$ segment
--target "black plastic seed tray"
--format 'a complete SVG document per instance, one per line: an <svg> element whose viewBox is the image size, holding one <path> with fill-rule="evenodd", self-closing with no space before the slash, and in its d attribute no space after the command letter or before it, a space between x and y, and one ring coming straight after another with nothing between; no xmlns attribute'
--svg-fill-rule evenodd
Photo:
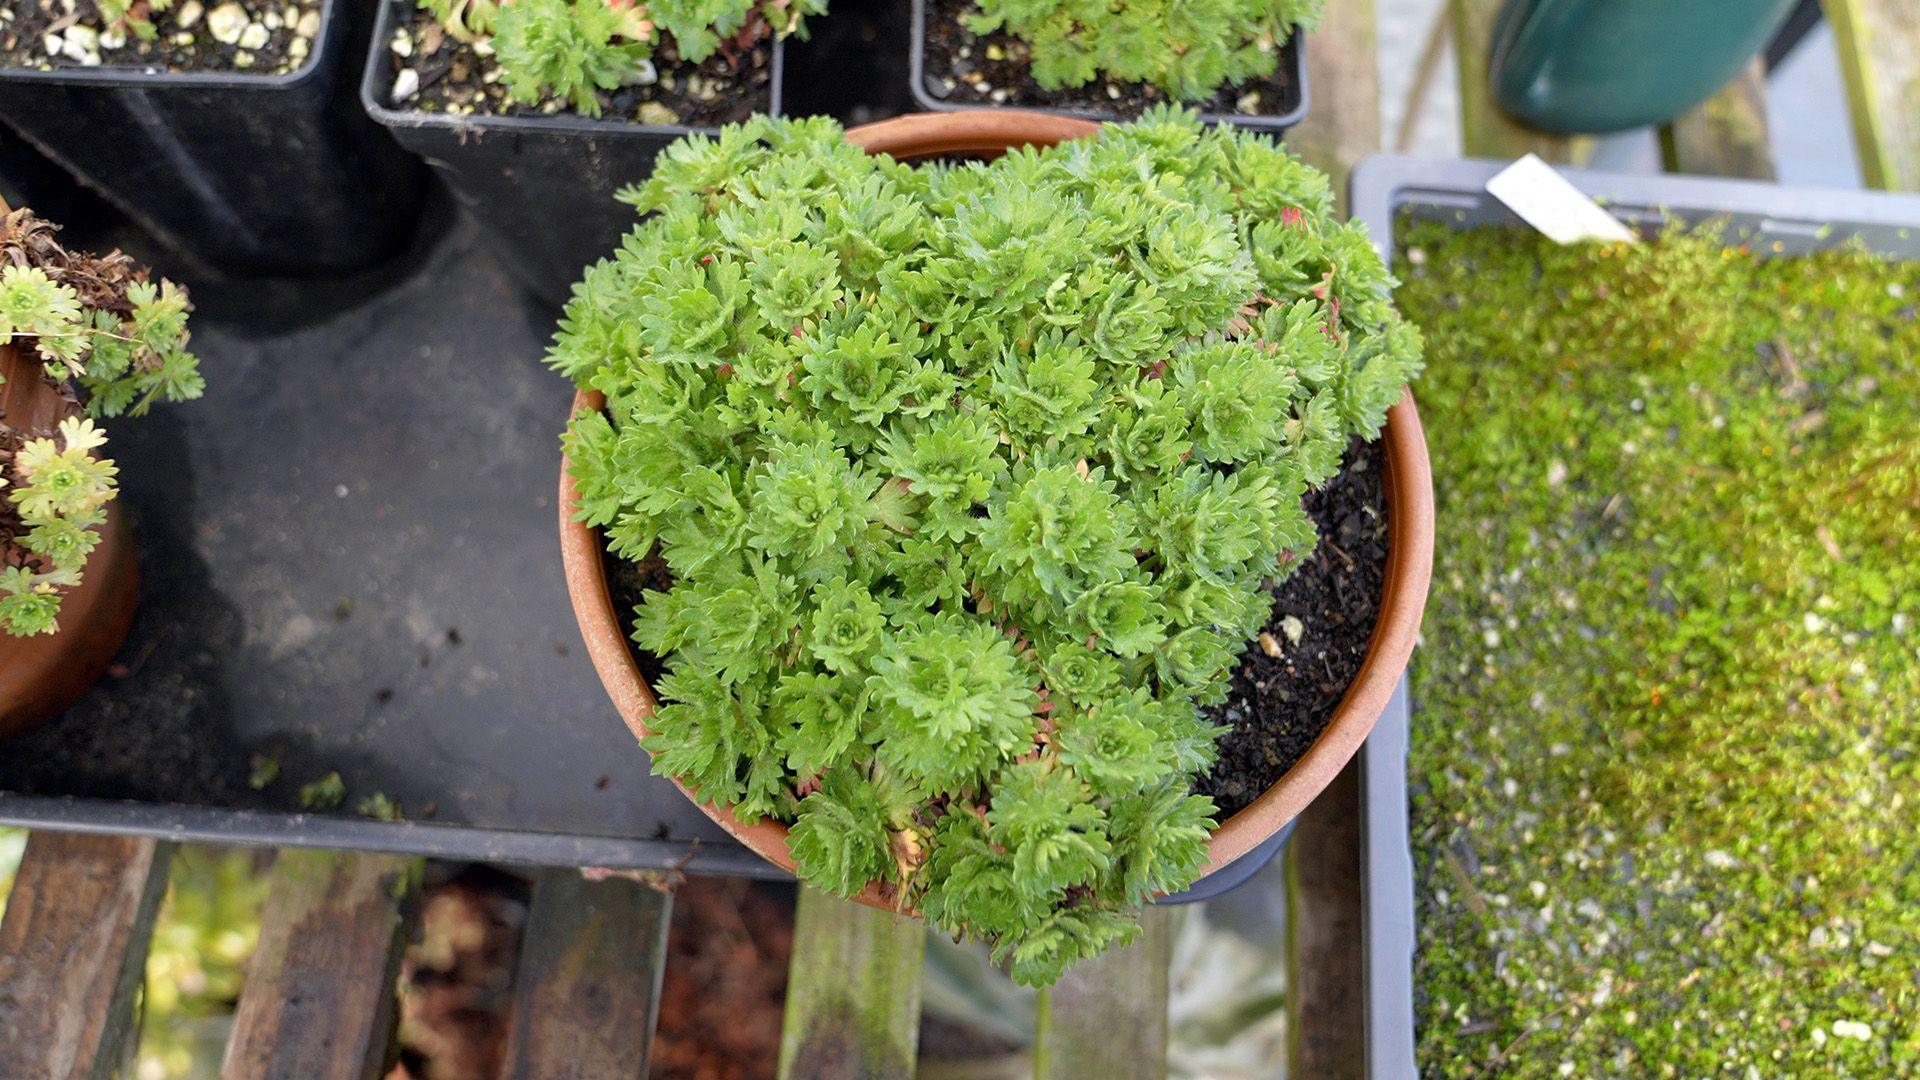
<svg viewBox="0 0 1920 1080"><path fill-rule="evenodd" d="M610 704L580 642L561 573L554 492L571 385L541 365L552 313L524 296L465 220L424 250L394 285L360 302L327 285L276 290L260 285L199 285L193 342L207 380L206 398L107 425L139 540L144 592L134 629L107 677L72 709L40 730L0 746L0 823L270 844L357 848L524 863L660 867L686 860L689 870L776 876L776 872L733 842L649 766ZM347 793L337 810L303 813L300 788L337 770ZM355 811L376 792L399 802L405 822L370 820Z"/></svg>
<svg viewBox="0 0 1920 1080"><path fill-rule="evenodd" d="M1920 197L1800 187L1702 177L1618 174L1565 168L1565 177L1627 224L1647 234L1670 222L1727 221L1727 241L1781 254L1803 253L1854 243L1897 257L1920 258ZM1382 718L1363 750L1365 1003L1368 1076L1398 1079L1417 1075L1412 970L1415 942L1413 871L1409 842L1406 762L1409 720L1403 694ZM1526 228L1523 222L1485 191L1486 182L1509 163L1483 160L1444 160L1379 155L1363 160L1351 175L1351 216L1366 223L1377 247L1391 260L1394 253L1394 225L1404 216L1444 222L1458 228L1493 225ZM1428 414L1429 424L1447 420Z"/></svg>

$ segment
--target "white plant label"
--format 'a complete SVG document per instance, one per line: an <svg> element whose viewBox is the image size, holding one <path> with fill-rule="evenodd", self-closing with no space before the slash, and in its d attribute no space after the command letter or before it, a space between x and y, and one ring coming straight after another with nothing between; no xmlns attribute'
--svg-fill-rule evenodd
<svg viewBox="0 0 1920 1080"><path fill-rule="evenodd" d="M1594 240L1636 242L1637 235L1535 154L1529 153L1498 173L1486 183L1486 190L1541 233L1560 244Z"/></svg>

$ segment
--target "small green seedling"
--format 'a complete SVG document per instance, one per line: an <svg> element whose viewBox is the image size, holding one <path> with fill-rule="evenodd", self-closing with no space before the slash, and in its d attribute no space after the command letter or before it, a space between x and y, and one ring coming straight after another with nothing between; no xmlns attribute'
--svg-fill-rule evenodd
<svg viewBox="0 0 1920 1080"><path fill-rule="evenodd" d="M765 38L804 34L804 17L825 13L825 0L662 0L653 4L620 0L419 0L421 8L432 14L456 40L486 43L495 55L511 100L527 104L561 100L583 115L596 116L601 112L600 92L639 82L663 36L671 38L679 58L698 63L723 48L738 52Z"/></svg>
<svg viewBox="0 0 1920 1080"><path fill-rule="evenodd" d="M1277 66L1279 47L1289 35L1318 24L1323 0L978 0L978 11L966 17L967 26L979 34L1004 30L1030 44L1032 76L1046 89L1082 86L1102 77L1125 82L1148 82L1180 101L1198 101L1212 95L1221 87L1271 75Z"/></svg>

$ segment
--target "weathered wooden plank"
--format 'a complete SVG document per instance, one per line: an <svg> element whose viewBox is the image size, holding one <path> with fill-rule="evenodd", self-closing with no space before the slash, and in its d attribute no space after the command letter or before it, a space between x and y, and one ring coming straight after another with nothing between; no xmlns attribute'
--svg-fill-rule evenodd
<svg viewBox="0 0 1920 1080"><path fill-rule="evenodd" d="M1290 928L1289 1001L1293 1036L1290 1075L1340 1080L1365 1076L1362 893L1360 877L1360 799L1356 758L1301 816L1286 851Z"/></svg>
<svg viewBox="0 0 1920 1080"><path fill-rule="evenodd" d="M379 1076L386 1061L395 1019L397 972L418 885L420 861L390 856L285 849L276 857L258 945L250 966L222 1068L225 1080L343 1080Z"/></svg>
<svg viewBox="0 0 1920 1080"><path fill-rule="evenodd" d="M1078 964L1039 996L1034 1073L1036 1080L1081 1080L1097 1076L1103 1080L1156 1080L1166 1075L1169 981L1173 934L1169 910L1151 905L1142 914L1142 933L1132 944Z"/></svg>
<svg viewBox="0 0 1920 1080"><path fill-rule="evenodd" d="M1504 0L1449 0L1458 73L1463 147L1468 155L1511 158L1532 152L1549 161L1571 161L1576 154L1573 139L1530 130L1499 112L1491 96L1488 67L1491 29Z"/></svg>
<svg viewBox="0 0 1920 1080"><path fill-rule="evenodd" d="M133 1003L143 974L153 922L165 890L173 845L140 838L40 832L31 833L0 927L0 1077L42 1080L114 1076L134 1047Z"/></svg>
<svg viewBox="0 0 1920 1080"><path fill-rule="evenodd" d="M589 1080L645 1077L656 1020L671 908L671 894L619 876L589 883L577 870L545 871L536 882L524 932L502 1076L532 1080Z"/></svg>
<svg viewBox="0 0 1920 1080"><path fill-rule="evenodd" d="M1920 6L1909 0L1823 0L1823 9L1834 30L1863 179L1869 187L1893 190L1920 190Z"/></svg>
<svg viewBox="0 0 1920 1080"><path fill-rule="evenodd" d="M922 922L802 887L799 899L778 1074L785 1080L878 1080L914 1076L920 1017L921 981L926 929Z"/></svg>
<svg viewBox="0 0 1920 1080"><path fill-rule="evenodd" d="M1669 171L1768 180L1775 178L1766 113L1764 63L1758 58L1711 98L1675 119L1661 134Z"/></svg>
<svg viewBox="0 0 1920 1080"><path fill-rule="evenodd" d="M1330 177L1340 206L1345 207L1347 170L1362 157L1381 148L1379 65L1373 0L1344 0L1327 6L1322 22L1310 35L1306 47L1308 82L1313 98L1308 116L1286 134L1287 146Z"/></svg>

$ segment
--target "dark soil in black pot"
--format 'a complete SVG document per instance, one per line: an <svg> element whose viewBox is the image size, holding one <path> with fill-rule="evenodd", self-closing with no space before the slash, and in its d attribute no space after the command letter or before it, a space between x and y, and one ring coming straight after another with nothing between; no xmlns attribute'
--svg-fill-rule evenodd
<svg viewBox="0 0 1920 1080"><path fill-rule="evenodd" d="M1382 481L1383 447L1356 441L1349 447L1340 472L1321 489L1307 494L1303 503L1318 530L1319 542L1303 564L1272 589L1275 604L1264 631L1239 659L1227 700L1208 709L1208 719L1227 728L1218 745L1218 762L1194 789L1214 798L1222 821L1255 800L1299 761L1324 729L1362 666L1380 610L1388 553L1387 503Z"/></svg>
<svg viewBox="0 0 1920 1080"><path fill-rule="evenodd" d="M0 7L12 12L12 19L0 27L0 67L50 70L98 67L156 69L174 72L216 72L253 75L280 75L300 69L310 57L322 25L322 0L178 0L164 11L150 13L155 36L146 41L126 27L116 29L91 0L0 0Z"/></svg>
<svg viewBox="0 0 1920 1080"><path fill-rule="evenodd" d="M1150 106L1168 101L1166 93L1151 84L1098 79L1082 86L1049 91L1034 81L1028 64L1028 43L1003 31L982 35L969 30L961 19L977 9L973 0L926 0L923 91L936 101L957 106L1005 106L1135 117ZM1289 65L1282 61L1268 77L1222 87L1209 99L1184 103L1206 114L1255 117L1280 114L1290 110L1298 99Z"/></svg>
<svg viewBox="0 0 1920 1080"><path fill-rule="evenodd" d="M722 49L698 64L679 59L671 39L663 40L653 53L645 82L598 92L603 118L655 125L718 126L747 119L756 112L768 112L771 106L772 44L769 37L736 54ZM488 116L553 116L556 110L509 100L494 57L481 55L471 44L454 39L430 13L415 7L409 21L376 47L386 49L394 73L383 94L389 107L438 114ZM559 114L580 115L569 109L560 109Z"/></svg>

